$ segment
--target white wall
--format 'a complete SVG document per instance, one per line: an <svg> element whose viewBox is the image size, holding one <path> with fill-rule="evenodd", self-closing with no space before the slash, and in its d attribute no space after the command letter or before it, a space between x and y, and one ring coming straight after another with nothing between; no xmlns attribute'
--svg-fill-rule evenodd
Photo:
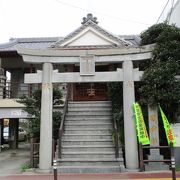
<svg viewBox="0 0 180 180"><path fill-rule="evenodd" d="M180 0L178 0L173 9L171 14L169 18L169 24L176 24L176 26L180 28Z"/></svg>
<svg viewBox="0 0 180 180"><path fill-rule="evenodd" d="M172 24L176 24L177 27L180 27L180 0L175 0L175 4L173 8L174 9L171 9L173 5L172 2L173 1L169 1L164 8L163 10L162 8L162 12L160 17L159 18L157 23L161 23L165 21L168 21L170 25Z"/></svg>

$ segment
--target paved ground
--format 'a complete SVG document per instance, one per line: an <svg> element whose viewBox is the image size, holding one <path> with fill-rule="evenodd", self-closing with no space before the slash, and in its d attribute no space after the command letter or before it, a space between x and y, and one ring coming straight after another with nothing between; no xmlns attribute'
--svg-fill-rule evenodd
<svg viewBox="0 0 180 180"><path fill-rule="evenodd" d="M164 173L126 173L120 174L122 173L116 174L62 174L58 176L58 180L124 180L132 179L135 180L143 180L141 179L148 180L171 180L171 174L167 172L162 172ZM39 175L35 174L37 175L23 175L5 176L0 176L0 180L53 180L53 175L48 174L44 175ZM176 180L180 180L180 172L178 175L178 179L177 177Z"/></svg>
<svg viewBox="0 0 180 180"><path fill-rule="evenodd" d="M21 143L18 150L7 150L6 145L5 147L0 154L0 175L13 174L22 174L21 169L24 164L28 164L26 163L29 162L29 144Z"/></svg>
<svg viewBox="0 0 180 180"><path fill-rule="evenodd" d="M9 150L1 152L0 153L0 180L52 180L54 179L52 174L48 174L28 173L23 173L21 170L23 165L29 162L29 145L27 144L21 144L18 150ZM125 179L123 180L131 179L138 180L142 179L147 180L171 180L171 172L169 171L164 171L166 172L162 172L140 173L141 172L135 173L127 173L107 174L59 174L58 176L58 180L121 180ZM175 180L180 180L180 172L177 173L177 179Z"/></svg>

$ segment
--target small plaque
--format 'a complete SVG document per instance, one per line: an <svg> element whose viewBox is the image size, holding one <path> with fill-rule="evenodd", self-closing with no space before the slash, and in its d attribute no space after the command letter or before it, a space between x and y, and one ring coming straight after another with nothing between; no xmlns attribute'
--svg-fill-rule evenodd
<svg viewBox="0 0 180 180"><path fill-rule="evenodd" d="M95 75L95 57L92 55L88 55L90 56L81 56L80 59L80 75L83 76Z"/></svg>
<svg viewBox="0 0 180 180"><path fill-rule="evenodd" d="M87 95L91 97L94 96L95 96L95 89L87 89Z"/></svg>
<svg viewBox="0 0 180 180"><path fill-rule="evenodd" d="M21 110L12 110L11 113L12 116L17 116L15 117L20 116L21 116Z"/></svg>

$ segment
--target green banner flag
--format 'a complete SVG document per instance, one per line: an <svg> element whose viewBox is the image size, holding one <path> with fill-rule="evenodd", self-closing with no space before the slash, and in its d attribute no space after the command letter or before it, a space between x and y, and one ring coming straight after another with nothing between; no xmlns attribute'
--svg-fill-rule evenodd
<svg viewBox="0 0 180 180"><path fill-rule="evenodd" d="M174 135L168 120L161 107L160 108L160 104L159 107L163 123L167 139L169 145L171 141L173 144L174 145L176 145L176 139Z"/></svg>
<svg viewBox="0 0 180 180"><path fill-rule="evenodd" d="M137 134L139 143L143 144L141 145L146 145L150 144L150 142L147 131L143 116L141 108L139 104L140 103L134 103L133 105L134 109L136 124Z"/></svg>

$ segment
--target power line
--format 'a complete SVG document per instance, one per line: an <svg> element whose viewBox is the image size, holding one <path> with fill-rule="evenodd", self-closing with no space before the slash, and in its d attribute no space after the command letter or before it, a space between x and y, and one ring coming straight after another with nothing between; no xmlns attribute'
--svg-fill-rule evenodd
<svg viewBox="0 0 180 180"><path fill-rule="evenodd" d="M165 5L158 19L156 23L158 23L166 8L169 3L169 0L168 0Z"/></svg>
<svg viewBox="0 0 180 180"><path fill-rule="evenodd" d="M132 20L128 19L121 18L114 16L109 15L104 13L93 11L91 10L92 13L98 14L109 18L118 20L122 21L127 22L138 24L146 25L150 25L150 24L142 22ZM80 9L81 10L89 13L90 11L90 10L83 8L80 7L69 3L64 2L59 0L54 0L57 1L59 3L64 5L70 7L77 9Z"/></svg>

